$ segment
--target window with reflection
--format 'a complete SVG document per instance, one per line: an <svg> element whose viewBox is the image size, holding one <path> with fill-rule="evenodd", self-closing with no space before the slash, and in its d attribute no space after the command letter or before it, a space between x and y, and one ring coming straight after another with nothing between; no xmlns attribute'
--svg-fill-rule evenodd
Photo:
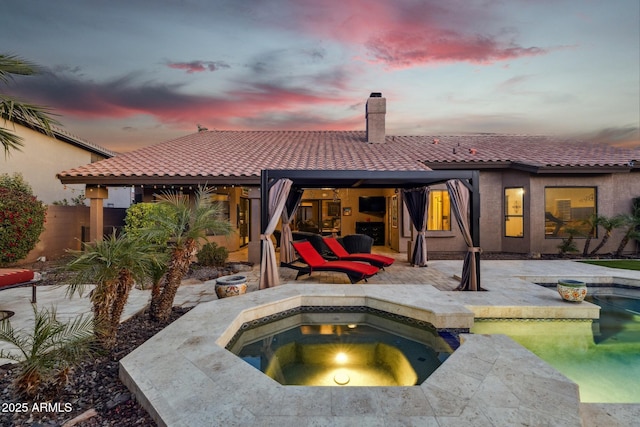
<svg viewBox="0 0 640 427"><path fill-rule="evenodd" d="M571 235L575 237L586 237L592 231L588 221L590 217L596 214L596 187L547 187L545 190L545 238L565 238Z"/></svg>
<svg viewBox="0 0 640 427"><path fill-rule="evenodd" d="M524 233L524 188L520 187L516 187L514 188L505 188L504 193L504 227L505 237L523 237Z"/></svg>
<svg viewBox="0 0 640 427"><path fill-rule="evenodd" d="M447 190L435 190L431 189L429 195L429 200L428 217L427 230L432 231L447 231L451 230L450 217L451 219L450 200L449 195Z"/></svg>

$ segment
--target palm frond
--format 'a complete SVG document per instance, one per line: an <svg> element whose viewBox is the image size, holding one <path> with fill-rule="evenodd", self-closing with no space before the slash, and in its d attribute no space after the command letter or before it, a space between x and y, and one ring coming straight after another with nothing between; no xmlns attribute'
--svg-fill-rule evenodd
<svg viewBox="0 0 640 427"><path fill-rule="evenodd" d="M39 71L36 65L21 58L15 55L7 54L0 54L0 81L6 83L8 82L12 75L31 75L36 73Z"/></svg>
<svg viewBox="0 0 640 427"><path fill-rule="evenodd" d="M52 109L45 107L29 103L7 95L3 95L0 99L0 115L11 121L18 119L30 124L34 124L39 126L48 134L52 134L52 126L61 124L52 116L56 116Z"/></svg>
<svg viewBox="0 0 640 427"><path fill-rule="evenodd" d="M14 329L9 319L5 319L0 324L0 341L8 343L14 346L22 354L23 358L27 358L29 351L29 345L30 341L28 335L24 334L22 330L18 330ZM6 358L19 361L23 359L18 356L10 352L2 350L0 353L0 358Z"/></svg>
<svg viewBox="0 0 640 427"><path fill-rule="evenodd" d="M158 238L164 234L165 241L169 241L177 247L181 247L186 242L192 240L198 241L206 238L207 234L229 235L233 229L229 221L221 219L222 209L221 204L211 201L211 197L214 193L212 188L200 186L196 191L191 202L187 196L177 192L165 192L160 196L159 201L165 208L162 215L157 213L152 217L157 226L144 230L143 234L149 238Z"/></svg>
<svg viewBox="0 0 640 427"><path fill-rule="evenodd" d="M22 146L24 146L23 139L19 136L6 130L5 128L0 127L0 142L2 145L5 153L5 157L9 155L10 150L14 150L19 151Z"/></svg>

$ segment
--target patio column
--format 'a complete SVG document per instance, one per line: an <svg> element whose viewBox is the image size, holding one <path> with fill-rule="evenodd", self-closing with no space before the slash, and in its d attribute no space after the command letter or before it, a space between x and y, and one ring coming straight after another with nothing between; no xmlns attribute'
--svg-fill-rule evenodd
<svg viewBox="0 0 640 427"><path fill-rule="evenodd" d="M104 187L86 186L85 196L90 200L90 224L89 222L90 230L90 242L101 241L103 238L103 200L108 198L108 189Z"/></svg>
<svg viewBox="0 0 640 427"><path fill-rule="evenodd" d="M260 238L261 230L261 211L260 188L250 188L249 192L250 212L249 242L248 245L248 261L258 265L261 261L261 242Z"/></svg>

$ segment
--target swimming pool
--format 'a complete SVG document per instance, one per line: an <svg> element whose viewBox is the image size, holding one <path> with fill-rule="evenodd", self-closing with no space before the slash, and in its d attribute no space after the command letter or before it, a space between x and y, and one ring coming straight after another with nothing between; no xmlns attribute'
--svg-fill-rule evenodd
<svg viewBox="0 0 640 427"><path fill-rule="evenodd" d="M501 333L509 336L544 360L579 385L581 402L618 403L640 403L640 319L640 299L599 290L595 295L591 295L584 299L601 307L600 319L594 322L569 320L485 319L477 319L471 333Z"/></svg>

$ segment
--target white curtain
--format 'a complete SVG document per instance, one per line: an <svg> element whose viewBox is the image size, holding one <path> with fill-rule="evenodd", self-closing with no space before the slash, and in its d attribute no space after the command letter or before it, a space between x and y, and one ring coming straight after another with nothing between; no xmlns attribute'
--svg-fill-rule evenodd
<svg viewBox="0 0 640 427"><path fill-rule="evenodd" d="M278 180L269 191L268 215L269 221L265 231L260 237L262 244L260 275L259 289L263 289L279 285L279 273L274 244L271 237L277 225L285 205L291 187L293 182L288 179L284 178Z"/></svg>
<svg viewBox="0 0 640 427"><path fill-rule="evenodd" d="M291 228L291 222L293 222L294 218L301 201L303 193L303 189L296 189L290 192L285 207L282 212L281 219L282 217L282 224L280 248L280 261L286 263L291 263L295 260L294 251L292 245L292 240L293 240Z"/></svg>
<svg viewBox="0 0 640 427"><path fill-rule="evenodd" d="M457 290L475 291L482 290L479 285L477 278L477 261L480 252L480 248L474 247L470 229L469 211L470 199L470 191L459 179L450 180L446 183L449 193L451 204L453 208L455 217L467 246L467 252L464 259L461 282Z"/></svg>

